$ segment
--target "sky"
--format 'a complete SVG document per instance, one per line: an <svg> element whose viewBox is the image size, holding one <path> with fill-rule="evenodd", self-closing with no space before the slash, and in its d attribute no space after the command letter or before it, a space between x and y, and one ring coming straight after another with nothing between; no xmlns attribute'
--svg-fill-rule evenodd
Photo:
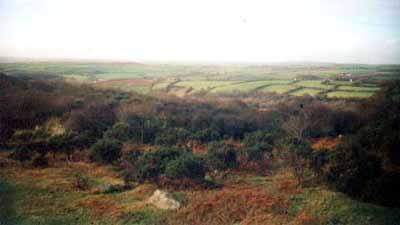
<svg viewBox="0 0 400 225"><path fill-rule="evenodd" d="M208 0L18 0L0 0L0 57L90 59L101 59L143 61L232 62L282 62L299 61L378 64L400 64L400 0Z"/></svg>

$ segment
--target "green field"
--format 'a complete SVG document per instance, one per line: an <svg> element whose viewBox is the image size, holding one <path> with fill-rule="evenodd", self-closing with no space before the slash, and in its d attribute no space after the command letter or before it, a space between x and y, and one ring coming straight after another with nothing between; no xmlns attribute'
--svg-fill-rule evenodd
<svg viewBox="0 0 400 225"><path fill-rule="evenodd" d="M335 85L346 86L351 86L354 84L349 81L332 81L328 83L331 85Z"/></svg>
<svg viewBox="0 0 400 225"><path fill-rule="evenodd" d="M277 64L255 65L193 65L163 64L149 64L126 62L107 63L91 62L33 62L27 63L19 62L17 63L0 63L0 72L5 72L11 75L17 75L23 73L42 73L62 76L71 75L80 75L100 79L131 79L149 77L153 78L170 77L179 77L194 80L204 79L215 80L254 80L277 79L292 79L296 77L309 75L324 78L349 73L355 78L359 76L371 76L377 79L400 79L400 65L367 65L345 64L325 64L321 63L309 64Z"/></svg>
<svg viewBox="0 0 400 225"><path fill-rule="evenodd" d="M288 85L273 85L267 86L261 89L260 90L260 91L265 92L274 92L279 94L283 94L293 90L297 88L296 86L287 84Z"/></svg>
<svg viewBox="0 0 400 225"><path fill-rule="evenodd" d="M266 93L273 92L280 94L307 95L315 96L323 92L329 97L345 98L349 97L368 97L379 90L380 81L400 79L400 65L375 65L329 64L289 64L253 65L186 65L164 64L120 63L99 63L61 62L40 62L36 63L0 63L0 71L13 76L21 76L42 77L46 79L51 76L64 77L67 81L93 83L95 86L117 88L127 91L133 91L145 94L161 91L180 96L185 96L197 93L201 91L212 94L261 91ZM130 86L122 82L116 84L114 80L129 80L141 79L152 80L152 84ZM348 77L342 77L350 73L354 83L347 81ZM99 84L95 81L113 81L109 84ZM332 80L328 83L322 83L328 76Z"/></svg>
<svg viewBox="0 0 400 225"><path fill-rule="evenodd" d="M292 94L298 96L308 95L315 96L321 93L321 90L317 89L306 88L302 88L302 89L297 90L291 93Z"/></svg>
<svg viewBox="0 0 400 225"><path fill-rule="evenodd" d="M344 91L348 91L365 92L372 92L379 91L380 88L378 87L368 87L352 86L340 86L336 89L339 90Z"/></svg>
<svg viewBox="0 0 400 225"><path fill-rule="evenodd" d="M254 91L257 89L261 89L267 86L274 85L286 84L292 81L288 80L265 80L263 81L255 81L233 84L217 87L210 92L214 93L233 92L247 92Z"/></svg>
<svg viewBox="0 0 400 225"><path fill-rule="evenodd" d="M218 87L232 85L238 82L232 81L210 81L196 80L192 80L190 81L182 81L175 84L175 86L185 87L187 88L191 88L195 91L206 90Z"/></svg>
<svg viewBox="0 0 400 225"><path fill-rule="evenodd" d="M322 81L320 80L302 80L304 81L300 81L294 84L297 85L295 86L310 88L327 89L332 89L335 87L332 85L322 84Z"/></svg>
<svg viewBox="0 0 400 225"><path fill-rule="evenodd" d="M128 87L127 90L129 90L139 93L144 94L148 94L150 91L150 87L148 86L130 86L132 87Z"/></svg>
<svg viewBox="0 0 400 225"><path fill-rule="evenodd" d="M327 93L327 97L332 98L366 98L370 97L375 93L373 92L357 92L339 91L333 91L335 92L331 92Z"/></svg>
<svg viewBox="0 0 400 225"><path fill-rule="evenodd" d="M159 82L161 83L157 83L153 85L152 90L167 90L165 89L169 86L170 82Z"/></svg>

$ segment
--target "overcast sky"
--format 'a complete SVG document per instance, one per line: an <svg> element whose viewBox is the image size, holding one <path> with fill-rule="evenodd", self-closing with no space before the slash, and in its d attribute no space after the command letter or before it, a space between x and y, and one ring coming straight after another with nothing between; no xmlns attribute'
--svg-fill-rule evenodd
<svg viewBox="0 0 400 225"><path fill-rule="evenodd" d="M39 58L72 58L150 61L268 62L301 61L372 63L400 63L400 0L263 0L259 1L245 0L238 1L230 0L99 0L0 0L0 56Z"/></svg>

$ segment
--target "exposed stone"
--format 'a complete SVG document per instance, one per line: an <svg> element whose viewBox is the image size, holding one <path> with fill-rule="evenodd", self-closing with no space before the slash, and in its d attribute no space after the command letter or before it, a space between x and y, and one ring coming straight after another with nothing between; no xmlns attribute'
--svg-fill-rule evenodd
<svg viewBox="0 0 400 225"><path fill-rule="evenodd" d="M164 191L158 190L156 190L153 194L147 201L147 203L151 204L157 207L157 208L164 209L174 210L178 209L181 205L181 204L170 196L170 194Z"/></svg>

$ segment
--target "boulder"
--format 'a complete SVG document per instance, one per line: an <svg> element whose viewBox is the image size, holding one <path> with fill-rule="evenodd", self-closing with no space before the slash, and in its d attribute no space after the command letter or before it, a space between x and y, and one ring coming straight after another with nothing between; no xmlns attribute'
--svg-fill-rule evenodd
<svg viewBox="0 0 400 225"><path fill-rule="evenodd" d="M153 194L147 201L147 203L151 204L161 209L174 210L178 209L181 205L178 201L172 198L169 193L164 191L158 190L156 190Z"/></svg>

